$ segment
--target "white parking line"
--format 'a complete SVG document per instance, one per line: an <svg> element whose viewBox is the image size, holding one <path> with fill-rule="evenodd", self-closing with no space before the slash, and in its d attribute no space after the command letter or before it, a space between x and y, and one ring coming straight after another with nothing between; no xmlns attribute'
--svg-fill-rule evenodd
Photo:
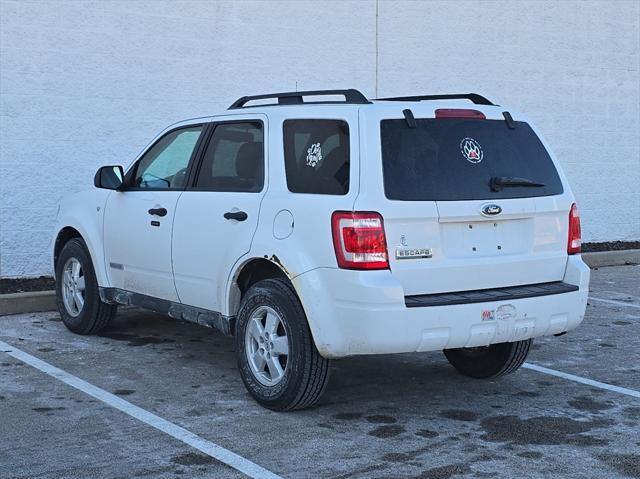
<svg viewBox="0 0 640 479"><path fill-rule="evenodd" d="M524 363L522 367L528 369L580 383L630 396L640 399L640 391L638 391L601 382L551 369L530 363Z"/></svg>
<svg viewBox="0 0 640 479"><path fill-rule="evenodd" d="M239 471L252 478L259 479L281 479L279 476L239 455L205 439L177 425L81 379L10 345L0 340L0 351L4 352L10 356L23 362L57 379L70 386L79 390L140 421L149 425L223 463Z"/></svg>
<svg viewBox="0 0 640 479"><path fill-rule="evenodd" d="M588 300L595 300L593 301L608 303L616 305L640 309L640 305L628 303L621 301L611 300L598 298L590 296L589 296Z"/></svg>

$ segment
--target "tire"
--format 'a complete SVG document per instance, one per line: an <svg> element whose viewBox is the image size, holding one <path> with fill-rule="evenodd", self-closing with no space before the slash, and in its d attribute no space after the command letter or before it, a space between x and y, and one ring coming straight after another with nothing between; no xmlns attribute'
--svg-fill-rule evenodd
<svg viewBox="0 0 640 479"><path fill-rule="evenodd" d="M462 374L473 378L482 379L495 378L516 371L525 361L529 353L532 342L532 338L527 340L508 343L501 343L479 348L464 348L444 350L444 353L450 364L456 368Z"/></svg>
<svg viewBox="0 0 640 479"><path fill-rule="evenodd" d="M251 287L242 300L236 323L236 348L239 372L248 391L259 404L274 411L286 411L304 409L312 406L319 400L329 380L330 361L321 356L315 346L303 308L291 285L287 281L280 279L268 279L260 281ZM286 343L287 357L282 353ZM271 373L277 370L281 375ZM277 368L276 361L281 365Z"/></svg>
<svg viewBox="0 0 640 479"><path fill-rule="evenodd" d="M56 266L56 297L58 309L65 326L74 333L85 335L98 333L104 329L116 313L117 305L108 304L101 301L94 269L89 252L83 240L79 238L75 238L68 241L64 246L59 256ZM68 267L71 273L78 262L80 267L79 277L75 282L76 292L82 293L83 303L80 307L77 301L69 299L67 293L71 287L69 283L69 275L64 272ZM81 277L84 281L84 292L81 288Z"/></svg>

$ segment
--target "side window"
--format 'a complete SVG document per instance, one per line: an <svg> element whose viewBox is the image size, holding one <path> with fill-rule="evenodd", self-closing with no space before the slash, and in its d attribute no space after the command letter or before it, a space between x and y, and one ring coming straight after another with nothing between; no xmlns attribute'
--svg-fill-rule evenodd
<svg viewBox="0 0 640 479"><path fill-rule="evenodd" d="M341 120L302 119L298 120L286 120L283 125L284 150L287 185L290 192L337 195L346 195L349 189L350 148L349 143L349 128L347 122Z"/></svg>
<svg viewBox="0 0 640 479"><path fill-rule="evenodd" d="M186 183L188 165L198 139L202 131L203 126L196 126L173 131L167 134L152 146L137 163L132 187L141 188L153 188L170 189L183 188Z"/></svg>
<svg viewBox="0 0 640 479"><path fill-rule="evenodd" d="M196 181L195 189L204 189L216 191L257 192L262 190L264 182L263 126L261 122L222 123L216 126L208 145Z"/></svg>

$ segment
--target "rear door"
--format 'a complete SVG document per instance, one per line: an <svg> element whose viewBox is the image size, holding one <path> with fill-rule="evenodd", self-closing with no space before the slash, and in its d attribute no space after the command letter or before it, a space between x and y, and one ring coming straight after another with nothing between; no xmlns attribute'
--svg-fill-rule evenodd
<svg viewBox="0 0 640 479"><path fill-rule="evenodd" d="M258 223L261 200L266 190L265 171L265 157L266 117L261 114L248 119L221 118L211 125L203 156L191 184L179 199L173 226L172 258L176 289L182 303L214 311L221 311L227 281L231 268L240 257L249 251Z"/></svg>
<svg viewBox="0 0 640 479"><path fill-rule="evenodd" d="M489 118L464 110L449 110L445 118L436 118L432 110L429 115L417 116L415 128L410 128L405 119L383 119L379 122L383 185L385 200L381 205L387 237L392 274L400 280L407 295L482 289L557 281L563 278L567 258L566 249L569 205L563 195L562 181L546 149L527 123L515 121L512 129L503 118Z"/></svg>

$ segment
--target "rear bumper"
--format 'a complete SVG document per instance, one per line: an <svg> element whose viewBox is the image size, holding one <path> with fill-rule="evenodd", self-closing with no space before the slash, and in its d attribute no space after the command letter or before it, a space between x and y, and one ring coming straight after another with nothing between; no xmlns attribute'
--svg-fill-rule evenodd
<svg viewBox="0 0 640 479"><path fill-rule="evenodd" d="M589 269L579 256L570 256L562 282L579 287L576 291L533 297L462 304L448 304L444 306L406 307L403 288L389 271L354 271L324 268L314 269L295 278L294 285L305 309L317 348L324 357L333 358L355 355L429 351L452 348L482 346L496 343L509 342L565 332L574 328L583 320L588 296Z"/></svg>

